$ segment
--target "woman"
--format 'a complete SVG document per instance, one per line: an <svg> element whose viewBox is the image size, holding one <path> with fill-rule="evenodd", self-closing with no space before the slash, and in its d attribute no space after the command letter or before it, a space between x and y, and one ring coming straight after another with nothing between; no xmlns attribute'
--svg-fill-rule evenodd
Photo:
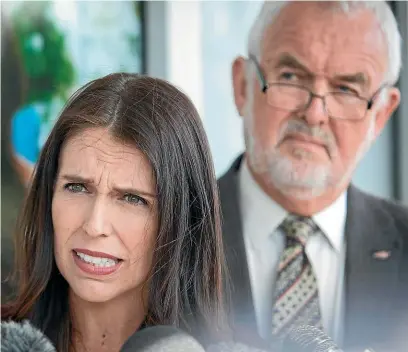
<svg viewBox="0 0 408 352"><path fill-rule="evenodd" d="M110 75L91 82L74 94L63 110L42 150L18 226L16 241L16 271L19 277L17 299L2 309L2 319L21 321L27 319L47 335L59 351L116 351L133 332L144 326L170 324L179 327L196 336L215 336L224 321L222 288L223 264L219 209L215 175L206 136L196 110L190 100L176 88L162 80L124 73Z"/></svg>

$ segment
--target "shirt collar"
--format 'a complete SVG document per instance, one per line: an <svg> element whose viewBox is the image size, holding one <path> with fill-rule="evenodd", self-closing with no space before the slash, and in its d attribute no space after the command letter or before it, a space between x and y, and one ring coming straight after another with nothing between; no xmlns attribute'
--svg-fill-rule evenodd
<svg viewBox="0 0 408 352"><path fill-rule="evenodd" d="M313 219L320 229L323 232L330 243L336 251L341 251L343 244L345 229L347 209L347 191L345 191L329 206L313 216Z"/></svg>
<svg viewBox="0 0 408 352"><path fill-rule="evenodd" d="M248 167L246 157L242 161L239 173L239 191L241 211L243 218L244 236L250 236L251 243L257 243L271 235L278 227L288 214L286 210L266 194L257 183L253 177ZM343 192L332 204L320 212L315 214L312 218L336 251L341 251L343 245L347 208L347 192Z"/></svg>
<svg viewBox="0 0 408 352"><path fill-rule="evenodd" d="M249 236L250 241L255 244L260 242L262 244L278 227L288 214L288 212L265 193L254 179L248 167L246 159L245 157L242 161L239 173L239 181L240 201L241 211L243 219L243 224L244 236Z"/></svg>

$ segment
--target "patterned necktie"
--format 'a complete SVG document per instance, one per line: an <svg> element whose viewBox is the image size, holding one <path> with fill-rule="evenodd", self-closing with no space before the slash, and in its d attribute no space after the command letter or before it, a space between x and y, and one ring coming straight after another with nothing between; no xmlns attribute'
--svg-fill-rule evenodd
<svg viewBox="0 0 408 352"><path fill-rule="evenodd" d="M305 246L308 238L319 231L318 227L314 223L312 219L293 215L289 215L282 223L281 228L286 235L286 247L282 254L279 265L278 274L275 291L275 302L273 310L272 327L272 333L274 337L284 338L291 329L297 326L305 324L314 326L318 328L322 329L319 302L317 282L314 272L305 252Z"/></svg>

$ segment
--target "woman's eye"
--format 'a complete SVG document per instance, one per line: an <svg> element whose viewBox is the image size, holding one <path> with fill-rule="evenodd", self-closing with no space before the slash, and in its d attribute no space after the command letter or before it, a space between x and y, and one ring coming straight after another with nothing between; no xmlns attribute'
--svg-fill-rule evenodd
<svg viewBox="0 0 408 352"><path fill-rule="evenodd" d="M83 184L79 183L69 183L65 185L64 188L73 193L79 193L86 192L87 190L85 186Z"/></svg>
<svg viewBox="0 0 408 352"><path fill-rule="evenodd" d="M124 196L124 200L129 203L137 205L141 204L143 205L147 205L147 201L141 197L133 194L127 194Z"/></svg>

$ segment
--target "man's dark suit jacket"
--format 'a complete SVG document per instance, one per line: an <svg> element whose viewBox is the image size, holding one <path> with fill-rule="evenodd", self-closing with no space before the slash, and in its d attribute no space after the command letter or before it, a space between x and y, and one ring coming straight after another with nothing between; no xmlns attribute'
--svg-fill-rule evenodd
<svg viewBox="0 0 408 352"><path fill-rule="evenodd" d="M398 352L408 351L408 210L400 205L365 194L351 185L348 190L346 228L345 234L346 242L344 341L342 343L343 348L359 351L369 347L379 351L393 351L389 347L395 344ZM237 339L242 340L244 336L258 337L246 255L244 244L239 201L238 172L242 158L241 156L219 181L219 186L223 217L223 235L229 276L232 305L231 310L231 319L235 326ZM378 258L379 251L390 254L387 259Z"/></svg>

